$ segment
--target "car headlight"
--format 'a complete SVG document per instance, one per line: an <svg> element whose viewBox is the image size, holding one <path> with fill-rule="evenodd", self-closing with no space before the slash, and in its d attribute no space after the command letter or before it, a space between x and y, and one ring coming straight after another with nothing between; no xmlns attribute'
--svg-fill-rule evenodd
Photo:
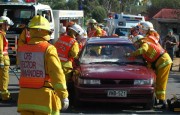
<svg viewBox="0 0 180 115"><path fill-rule="evenodd" d="M78 78L79 84L87 85L88 84L93 85L97 85L101 84L100 81L101 80L91 79L83 79L79 78L79 80Z"/></svg>
<svg viewBox="0 0 180 115"><path fill-rule="evenodd" d="M152 85L153 83L153 79L149 79L145 80L134 80L134 85Z"/></svg>

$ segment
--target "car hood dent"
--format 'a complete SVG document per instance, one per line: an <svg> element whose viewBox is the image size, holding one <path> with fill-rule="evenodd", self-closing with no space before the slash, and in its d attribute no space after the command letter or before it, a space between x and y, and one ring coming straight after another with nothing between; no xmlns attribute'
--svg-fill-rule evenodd
<svg viewBox="0 0 180 115"><path fill-rule="evenodd" d="M94 78L104 78L108 79L106 78L113 79L147 79L152 77L152 76L146 67L142 66L136 66L138 65L134 66L134 65L121 66L113 64L97 64L89 65L83 64L85 65L81 65L82 75L83 77Z"/></svg>

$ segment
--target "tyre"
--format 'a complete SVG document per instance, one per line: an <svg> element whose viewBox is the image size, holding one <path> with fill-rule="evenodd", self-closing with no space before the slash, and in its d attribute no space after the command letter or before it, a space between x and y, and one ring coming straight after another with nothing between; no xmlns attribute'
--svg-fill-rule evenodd
<svg viewBox="0 0 180 115"><path fill-rule="evenodd" d="M82 103L78 98L79 98L79 95L76 89L75 88L74 86L74 90L73 101L72 99L73 103L73 106L79 108L77 107L81 107L83 105L83 101Z"/></svg>
<svg viewBox="0 0 180 115"><path fill-rule="evenodd" d="M156 102L156 98L155 93L152 98L152 101L150 103L146 103L143 107L145 110L149 110L153 109L154 106Z"/></svg>

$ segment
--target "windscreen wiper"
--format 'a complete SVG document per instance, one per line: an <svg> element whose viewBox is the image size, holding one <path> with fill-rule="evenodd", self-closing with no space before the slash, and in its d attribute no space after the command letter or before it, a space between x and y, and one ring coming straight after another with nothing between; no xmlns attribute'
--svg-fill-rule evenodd
<svg viewBox="0 0 180 115"><path fill-rule="evenodd" d="M145 66L146 64L142 62L126 62L126 64L139 65Z"/></svg>

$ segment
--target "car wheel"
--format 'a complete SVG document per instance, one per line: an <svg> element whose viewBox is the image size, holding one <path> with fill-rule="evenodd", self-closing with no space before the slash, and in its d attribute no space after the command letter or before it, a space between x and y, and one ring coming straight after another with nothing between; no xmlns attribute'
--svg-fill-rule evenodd
<svg viewBox="0 0 180 115"><path fill-rule="evenodd" d="M74 92L73 105L75 107L81 107L82 106L82 102L78 99L79 97L79 95L76 89L75 88L74 86Z"/></svg>
<svg viewBox="0 0 180 115"><path fill-rule="evenodd" d="M157 100L156 99L155 93L152 98L152 101L150 103L146 103L143 107L145 110L149 110L153 109L154 106Z"/></svg>

